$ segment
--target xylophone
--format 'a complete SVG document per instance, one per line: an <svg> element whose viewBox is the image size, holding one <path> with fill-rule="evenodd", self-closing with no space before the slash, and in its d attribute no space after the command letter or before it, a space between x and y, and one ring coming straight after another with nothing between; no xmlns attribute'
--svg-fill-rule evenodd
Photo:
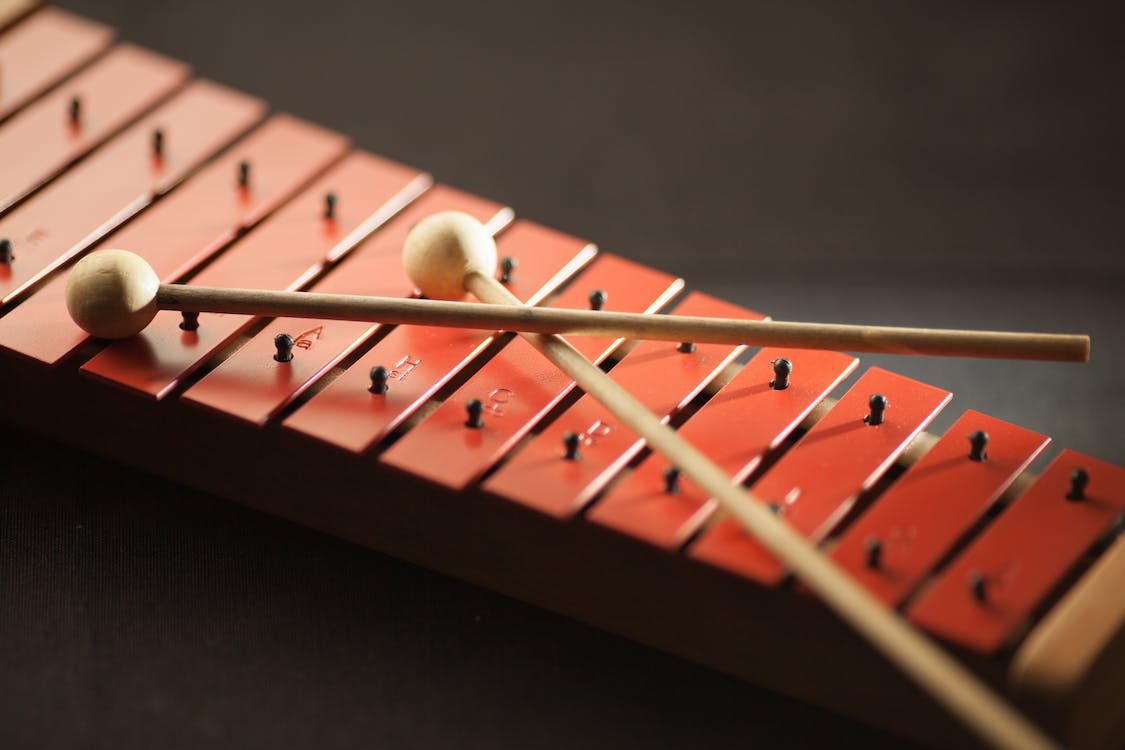
<svg viewBox="0 0 1125 750"><path fill-rule="evenodd" d="M498 236L504 286L526 304L652 313L672 307L684 282L515 216L509 208L433 183L426 174L350 148L345 138L283 114L266 118L262 102L205 81L189 81L187 67L130 45L113 46L107 28L44 8L0 35L0 153L8 167L0 177L1 384L8 421L582 619L827 707L940 745L961 742L960 730L812 598L702 495L519 339L496 332L234 315L161 313L142 336L110 344L89 339L71 322L63 303L67 267L94 245L141 248L162 281L392 296L412 293L398 254L408 230L421 218L442 210L467 211ZM922 432L951 394L875 367L862 374L838 401L828 398L858 367L855 358L835 352L762 348L741 365L742 346L575 338L578 349L816 542L847 570L1073 746L1112 746L1123 738L1120 679L1125 553L1115 535L1125 506L1125 470L1064 450L1038 478L1025 471L1048 443L1045 437L970 410L941 438ZM673 307L673 314L759 319L764 316L693 292ZM10 21L28 10L13 2Z"/></svg>

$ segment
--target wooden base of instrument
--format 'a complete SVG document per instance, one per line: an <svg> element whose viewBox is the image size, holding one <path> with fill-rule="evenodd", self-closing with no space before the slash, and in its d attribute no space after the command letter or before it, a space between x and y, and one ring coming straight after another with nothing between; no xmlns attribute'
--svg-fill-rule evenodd
<svg viewBox="0 0 1125 750"><path fill-rule="evenodd" d="M847 716L938 747L974 747L977 742L813 598L787 589L767 589L693 561L625 538L583 521L560 522L477 491L453 492L287 430L258 428L174 399L158 402L96 381L64 363L52 368L0 351L0 392L21 396L7 400L3 420L116 461L190 485L572 617ZM1119 615L1112 636L1086 646L1097 649L1088 665L1053 685L1039 677L1015 691L1008 685L1010 660L963 656L974 670L1023 705L1070 747L1117 747L1125 737L1125 677L1118 667L1125 658L1125 632ZM1053 639L1075 639L1073 623L1055 623ZM1121 539L1102 557L1123 557ZM1055 609L1073 609L1083 603L1066 601ZM237 450L252 442L256 450Z"/></svg>

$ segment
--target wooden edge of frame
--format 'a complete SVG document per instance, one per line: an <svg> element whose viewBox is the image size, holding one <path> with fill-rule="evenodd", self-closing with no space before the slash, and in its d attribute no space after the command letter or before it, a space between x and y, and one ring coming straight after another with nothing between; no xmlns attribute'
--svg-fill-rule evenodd
<svg viewBox="0 0 1125 750"><path fill-rule="evenodd" d="M1118 537L1092 567L1063 597L1031 632L1016 653L1008 672L1008 681L1013 692L1053 726L1071 748L1117 747L1125 733L1125 652L1125 541L1124 535Z"/></svg>

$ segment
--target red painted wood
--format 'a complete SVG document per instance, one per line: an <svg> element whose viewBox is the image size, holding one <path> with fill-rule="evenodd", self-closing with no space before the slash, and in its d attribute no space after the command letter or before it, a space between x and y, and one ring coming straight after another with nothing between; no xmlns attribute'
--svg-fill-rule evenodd
<svg viewBox="0 0 1125 750"><path fill-rule="evenodd" d="M287 201L305 185L345 155L349 144L346 137L294 117L279 113L235 144L223 155L141 219L108 238L106 244L135 250L143 255L163 280L172 281L188 273L235 238L237 233L256 224ZM238 185L238 169L241 162L250 164L249 185L244 189Z"/></svg>
<svg viewBox="0 0 1125 750"><path fill-rule="evenodd" d="M990 653L1000 649L1100 537L1107 533L1125 509L1125 470L1067 449L1054 461L1036 482L970 544L908 610L909 620L938 636L975 651ZM1067 500L1071 474L1076 468L1088 471L1089 480L1084 501ZM974 575L983 576L985 592L983 601L976 599L969 582Z"/></svg>
<svg viewBox="0 0 1125 750"><path fill-rule="evenodd" d="M900 478L839 539L830 556L888 605L898 607L964 534L993 506L1000 496L1050 442L1047 437L974 411L965 412L927 453ZM967 437L980 429L990 436L985 461L969 460L970 446ZM879 559L875 567L869 565L868 545L874 540L879 541Z"/></svg>
<svg viewBox="0 0 1125 750"><path fill-rule="evenodd" d="M285 421L286 426L352 451L366 450L410 416L441 387L484 350L493 341L493 332L409 325L400 325L393 330L335 381ZM507 288L527 304L537 304L594 257L594 248L588 242L520 220L499 239L498 246L501 255L519 258L519 266ZM390 370L387 393L377 397L368 391L370 369L381 364Z"/></svg>
<svg viewBox="0 0 1125 750"><path fill-rule="evenodd" d="M778 447L818 403L856 368L856 358L834 352L769 348L759 351L743 370L680 429L680 434L739 483L750 475L768 452ZM687 477L680 478L678 492L667 493L664 475L671 464L660 455L651 455L622 482L614 487L586 513L588 519L633 537L670 549L681 546L715 510L714 502ZM774 372L772 362L780 357L789 360L794 365L789 387L781 391L770 387Z"/></svg>
<svg viewBox="0 0 1125 750"><path fill-rule="evenodd" d="M341 156L347 147L347 139L290 117L278 114L194 177L186 185L136 221L106 239L104 246L134 250L144 257L164 282L174 281L214 255L242 231L264 218L309 180ZM44 318L39 318L38 325L57 318L50 340L42 334L37 341L35 351L57 360L86 339L85 333L64 318L66 309L57 307ZM35 297L38 304L63 297L66 277L61 276ZM243 159L251 162L254 176L248 190L237 186L237 166Z"/></svg>
<svg viewBox="0 0 1125 750"><path fill-rule="evenodd" d="M55 85L107 48L113 40L114 32L108 27L55 8L44 8L0 36L0 119L4 119Z"/></svg>
<svg viewBox="0 0 1125 750"><path fill-rule="evenodd" d="M267 289L299 289L325 267L327 258L347 252L425 190L431 180L416 170L363 153L353 153L194 277L190 283L207 286ZM196 331L182 331L180 312L161 312L141 335L112 344L84 365L83 370L159 399L257 319L246 315L202 314ZM324 218L325 196L331 191L338 198L333 220Z"/></svg>
<svg viewBox="0 0 1125 750"><path fill-rule="evenodd" d="M381 461L455 489L466 487L504 457L575 385L573 381L522 338L516 338L479 370L441 406L379 457ZM550 304L554 307L578 309L588 308L588 295L593 290L604 290L608 296L603 310L622 312L654 312L660 309L682 288L682 281L616 256L603 255ZM573 337L570 342L590 360L600 363L621 345L623 339ZM483 428L466 429L466 403L474 397L486 405Z"/></svg>
<svg viewBox="0 0 1125 750"><path fill-rule="evenodd" d="M562 518L574 515L590 502L625 465L642 450L644 443L634 432L620 425L610 411L589 396L584 396L498 470L483 486L489 491L547 514ZM679 352L676 342L647 341L641 343L610 371L612 378L665 421L703 390L745 347L716 344L699 344L692 353ZM762 315L694 292L676 310L677 314L737 318L762 319ZM564 436L570 431L582 436L581 459L576 461L565 459Z"/></svg>
<svg viewBox="0 0 1125 750"><path fill-rule="evenodd" d="M16 258L0 280L0 291L10 299L74 257L179 182L204 161L259 120L264 109L262 102L208 82L197 81L52 183L47 188L0 220L0 237L12 237ZM56 362L85 337L69 318L64 305L65 278L60 275L0 319L0 345L48 363ZM164 159L155 160L150 152L153 128L161 127L168 133ZM151 241L130 246L147 256L155 249Z"/></svg>
<svg viewBox="0 0 1125 750"><path fill-rule="evenodd" d="M166 97L185 82L189 72L188 66L129 44L122 44L50 94L43 97L13 117L0 131L0 212L5 211ZM72 125L68 115L72 96L79 96L83 103L82 118L77 126Z"/></svg>
<svg viewBox="0 0 1125 750"><path fill-rule="evenodd" d="M876 368L869 369L829 412L752 487L758 500L778 505L779 513L798 531L816 542L822 540L851 508L860 493L871 487L924 427L950 399L949 392ZM780 564L729 518L724 518L707 530L688 548L690 556L766 584L778 584L786 573ZM869 411L868 400L872 394L883 394L889 401L884 423L874 427L864 422Z"/></svg>
<svg viewBox="0 0 1125 750"><path fill-rule="evenodd" d="M151 200L180 182L188 173L258 119L261 103L208 84L196 84L132 127L0 221L0 236L12 240L15 260L0 272L0 302L6 304L146 206ZM159 123L168 130L173 141L163 160L153 159L151 148L152 130Z"/></svg>
<svg viewBox="0 0 1125 750"><path fill-rule="evenodd" d="M299 395L344 357L365 341L379 326L368 322L282 318L273 321L214 370L188 390L185 395L188 400L251 422L264 423L277 411ZM497 204L438 185L377 232L351 256L313 287L319 292L405 297L413 287L402 269L401 248L407 232L417 221L434 212L446 210L461 210L502 227L508 220L511 212ZM274 361L274 336L287 332L297 340L294 359L286 364Z"/></svg>

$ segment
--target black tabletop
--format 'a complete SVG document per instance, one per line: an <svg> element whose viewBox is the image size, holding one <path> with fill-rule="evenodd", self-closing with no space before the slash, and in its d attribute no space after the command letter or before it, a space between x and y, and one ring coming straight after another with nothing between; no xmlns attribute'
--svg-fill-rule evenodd
<svg viewBox="0 0 1125 750"><path fill-rule="evenodd" d="M118 27L123 37L194 64L199 74L261 96L277 108L345 132L358 146L431 171L442 181L514 205L519 214L597 242L602 248L684 276L690 285L783 319L1086 332L1095 338L1088 366L868 356L862 359L952 390L955 400L935 424L939 432L968 407L1047 433L1063 446L1124 464L1125 248L1121 15L1111 2L1079 8L1045 3L983 5L671 3L359 2L71 0L63 6ZM544 747L900 746L885 735L517 602L19 432L3 431L0 440L0 741L3 747L354 747Z"/></svg>

